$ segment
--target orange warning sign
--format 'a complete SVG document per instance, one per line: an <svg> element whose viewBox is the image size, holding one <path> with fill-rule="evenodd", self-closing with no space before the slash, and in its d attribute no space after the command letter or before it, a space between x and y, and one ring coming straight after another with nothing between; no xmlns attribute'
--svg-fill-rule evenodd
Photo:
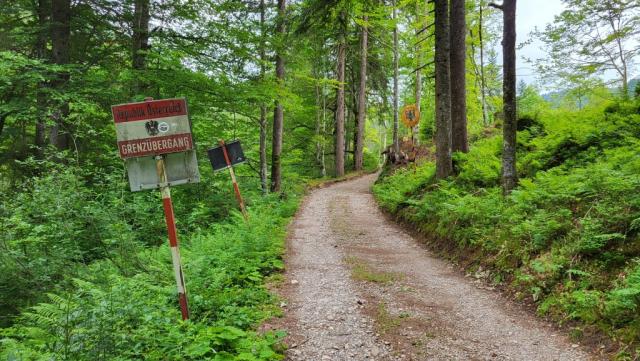
<svg viewBox="0 0 640 361"><path fill-rule="evenodd" d="M401 115L401 119L404 125L409 128L412 128L418 124L420 119L420 112L415 104L405 106L402 110Z"/></svg>

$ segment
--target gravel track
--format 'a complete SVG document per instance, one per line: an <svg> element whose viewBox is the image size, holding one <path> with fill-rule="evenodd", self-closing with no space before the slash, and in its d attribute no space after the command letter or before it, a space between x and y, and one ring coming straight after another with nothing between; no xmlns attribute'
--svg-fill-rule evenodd
<svg viewBox="0 0 640 361"><path fill-rule="evenodd" d="M309 360L590 360L596 358L555 329L506 299L496 291L487 289L479 282L464 277L450 264L434 257L412 237L390 221L379 211L369 190L377 175L370 175L311 191L291 226L287 260L287 284L283 292L288 301L284 324L289 334L287 360Z"/></svg>

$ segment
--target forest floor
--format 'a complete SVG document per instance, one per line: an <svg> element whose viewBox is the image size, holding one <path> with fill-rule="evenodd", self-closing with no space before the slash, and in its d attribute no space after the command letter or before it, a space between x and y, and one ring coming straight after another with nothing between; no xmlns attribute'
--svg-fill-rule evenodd
<svg viewBox="0 0 640 361"><path fill-rule="evenodd" d="M535 317L531 312L512 302L498 292L471 277L465 277L457 267L433 256L421 243L388 219L378 208L369 189L377 176L373 174L314 190L308 195L291 226L288 244L286 282L279 291L285 300L285 316L270 327L287 329L287 360L579 360L588 360L596 358L556 328Z"/></svg>

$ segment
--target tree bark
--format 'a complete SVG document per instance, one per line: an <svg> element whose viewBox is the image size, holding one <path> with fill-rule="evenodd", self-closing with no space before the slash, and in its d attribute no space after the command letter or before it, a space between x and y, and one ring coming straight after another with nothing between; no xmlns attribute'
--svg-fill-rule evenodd
<svg viewBox="0 0 640 361"><path fill-rule="evenodd" d="M54 64L61 65L66 65L70 63L70 34L71 12L71 0L52 0L52 7L50 31L52 43L52 59ZM70 145L70 130L66 121L69 111L69 105L67 101L63 100L57 106L53 113L55 124L51 127L50 136L50 143L61 150L68 149ZM68 81L70 76L67 71L60 71L51 83L52 88L61 93L64 86Z"/></svg>
<svg viewBox="0 0 640 361"><path fill-rule="evenodd" d="M367 69L368 34L368 30L367 26L368 16L364 15L363 20L365 24L362 26L361 45L360 78L358 97L358 105L357 124L354 161L355 165L355 170L363 170L363 158L364 136L366 125L366 91Z"/></svg>
<svg viewBox="0 0 640 361"><path fill-rule="evenodd" d="M326 176L325 148L326 123L327 107L327 95L326 82L323 82L321 99L322 97L322 114L320 134L321 134L321 141L320 139L318 150L321 167L321 176L324 177ZM323 65L323 72L325 68Z"/></svg>
<svg viewBox="0 0 640 361"><path fill-rule="evenodd" d="M450 70L451 92L451 106L452 140L451 147L453 152L459 151L464 153L468 152L466 104L466 33L465 10L465 0L451 0L450 17Z"/></svg>
<svg viewBox="0 0 640 361"><path fill-rule="evenodd" d="M415 103L419 114L421 110L422 81L421 67L422 57L421 46L418 42L415 49L416 65L415 92ZM420 7L420 1L416 1L416 15L417 19L423 18L423 14L421 14ZM414 136L417 126L411 129L412 143L415 142ZM416 41L420 40L419 39L420 29L416 29Z"/></svg>
<svg viewBox="0 0 640 361"><path fill-rule="evenodd" d="M149 84L144 78L144 71L146 68L146 63L147 53L149 49L149 25L150 17L149 0L135 0L134 7L134 22L132 27L133 31L132 40L132 67L136 73L137 78L136 79L135 91L138 93L144 93L148 90Z"/></svg>
<svg viewBox="0 0 640 361"><path fill-rule="evenodd" d="M314 87L315 95L316 113L315 136L315 157L316 165L321 168L322 150L321 143L322 145L321 137L323 136L322 129L323 96L322 91L318 82L320 72L316 69L320 66L314 63L313 75L316 80Z"/></svg>
<svg viewBox="0 0 640 361"><path fill-rule="evenodd" d="M273 127L272 158L271 187L271 192L279 192L281 189L281 157L283 138L283 125L284 117L282 104L276 99L275 103ZM286 0L278 0L278 20L276 32L279 36L275 60L276 68L276 78L279 88L284 87L284 83L285 71L283 54L284 50L285 26Z"/></svg>
<svg viewBox="0 0 640 361"><path fill-rule="evenodd" d="M483 123L486 127L489 123L487 104L486 97L486 83L484 65L484 52L483 29L483 0L480 0L479 7L479 15L478 36L480 52L480 78L481 96L483 120Z"/></svg>
<svg viewBox="0 0 640 361"><path fill-rule="evenodd" d="M435 82L436 124L435 140L436 146L436 177L439 179L446 178L452 174L451 139L451 97L450 74L450 47L448 9L448 0L435 0Z"/></svg>
<svg viewBox="0 0 640 361"><path fill-rule="evenodd" d="M504 0L502 7L504 24L503 31L503 105L504 109L503 142L502 169L502 184L504 193L508 194L514 189L517 184L516 155L517 122L516 113L516 51L515 47L516 43L516 0Z"/></svg>
<svg viewBox="0 0 640 361"><path fill-rule="evenodd" d="M38 89L36 99L38 114L35 129L35 137L34 141L36 148L36 157L40 159L44 158L44 149L46 146L46 130L47 102L44 89L48 86L45 80L38 83ZM37 14L39 27L36 46L36 55L38 59L44 62L49 58L47 51L49 21L51 12L49 0L38 0L36 12Z"/></svg>
<svg viewBox="0 0 640 361"><path fill-rule="evenodd" d="M6 120L9 114L0 114L0 138L3 132Z"/></svg>
<svg viewBox="0 0 640 361"><path fill-rule="evenodd" d="M259 169L261 189L264 196L268 193L268 185L267 174L268 170L267 157L267 109L266 105L263 101L260 105L259 134ZM260 0L260 29L261 33L260 46L260 80L264 83L266 71L266 53L265 46L266 39L265 19L266 9L264 0Z"/></svg>
<svg viewBox="0 0 640 361"><path fill-rule="evenodd" d="M399 92L398 88L399 74L399 61L398 38L398 29L397 24L394 24L393 37L393 65L394 69L393 84L393 110L394 114L393 133L394 154L399 155L400 153L399 130ZM395 22L397 19L397 10L395 0L393 6L392 18Z"/></svg>
<svg viewBox="0 0 640 361"><path fill-rule="evenodd" d="M267 151L267 108L265 104L260 105L259 136L259 171L262 194L265 195L268 193L268 174Z"/></svg>
<svg viewBox="0 0 640 361"><path fill-rule="evenodd" d="M345 136L345 93L344 89L345 73L346 51L346 15L343 11L340 15L340 25L341 29L338 40L337 59L337 76L338 80L336 112L335 117L336 121L335 128L335 173L336 177L340 177L344 175L344 160L345 154L344 150Z"/></svg>

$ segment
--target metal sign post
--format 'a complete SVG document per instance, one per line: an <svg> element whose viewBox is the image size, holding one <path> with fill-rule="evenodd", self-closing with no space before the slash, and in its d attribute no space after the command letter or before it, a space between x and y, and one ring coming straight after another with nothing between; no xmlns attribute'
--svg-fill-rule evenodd
<svg viewBox="0 0 640 361"><path fill-rule="evenodd" d="M402 121L406 127L410 129L411 133L411 137L412 145L414 142L414 127L419 123L420 119L420 111L416 104L406 105L402 110L401 117Z"/></svg>
<svg viewBox="0 0 640 361"><path fill-rule="evenodd" d="M229 156L227 150L224 140L220 139L219 143L222 149L224 155L225 161L229 170L234 189L235 194L239 204L240 208L245 220L248 220L248 215L237 183L234 170Z"/></svg>
<svg viewBox="0 0 640 361"><path fill-rule="evenodd" d="M120 155L125 161L132 191L159 188L161 192L175 279L179 296L179 303L183 321L189 319L189 314L186 288L181 263L175 219L170 190L170 185L199 182L199 175L186 99L167 99L155 101L151 98L146 98L144 102L115 105L112 109Z"/></svg>
<svg viewBox="0 0 640 361"><path fill-rule="evenodd" d="M173 266L179 297L179 302L183 321L189 319L188 300L187 302L186 288L184 280L178 243L177 232L170 190L167 179L164 157L163 155L155 156L158 178L160 182L159 186L162 197L165 219L167 226Z"/></svg>

